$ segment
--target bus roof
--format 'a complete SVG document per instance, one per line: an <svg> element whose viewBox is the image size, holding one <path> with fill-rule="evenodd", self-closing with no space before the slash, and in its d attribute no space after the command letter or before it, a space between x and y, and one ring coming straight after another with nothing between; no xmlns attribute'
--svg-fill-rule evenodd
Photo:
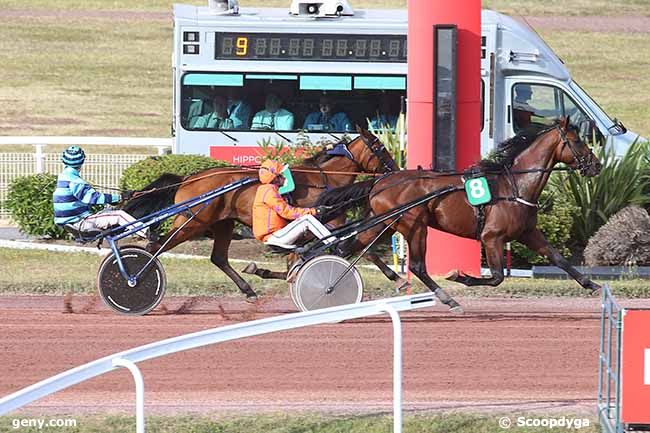
<svg viewBox="0 0 650 433"><path fill-rule="evenodd" d="M387 30L397 25L406 28L408 15L406 9L357 9L354 16L343 16L339 18L315 18L291 16L288 8L241 8L238 15L218 15L206 6L195 6L180 4L174 4L173 13L175 21L184 21L188 24L203 25L222 25L226 27L249 24L253 26L283 23L290 25L303 24L310 27L351 26L374 27L377 31L378 26L384 25L388 26Z"/></svg>

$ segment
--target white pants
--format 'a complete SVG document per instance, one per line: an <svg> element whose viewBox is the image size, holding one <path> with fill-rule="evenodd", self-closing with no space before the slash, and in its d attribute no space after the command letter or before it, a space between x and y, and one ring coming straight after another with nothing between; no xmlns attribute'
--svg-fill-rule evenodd
<svg viewBox="0 0 650 433"><path fill-rule="evenodd" d="M308 231L321 240L331 235L330 230L326 227L312 215L307 215L293 221L282 229L275 232L264 242L269 245L274 245L291 248L295 247L294 242L304 235ZM325 241L326 244L335 240L333 237Z"/></svg>
<svg viewBox="0 0 650 433"><path fill-rule="evenodd" d="M87 217L76 223L70 224L81 232L96 230L105 230L112 227L124 225L137 220L132 216L123 210L111 209L106 209ZM147 237L147 229L143 229L135 233L140 237L145 238ZM143 225L139 222L132 226L133 228Z"/></svg>

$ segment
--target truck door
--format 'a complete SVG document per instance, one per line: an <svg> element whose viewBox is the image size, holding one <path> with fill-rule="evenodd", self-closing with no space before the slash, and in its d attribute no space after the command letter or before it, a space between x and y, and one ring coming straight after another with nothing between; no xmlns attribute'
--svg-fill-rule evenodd
<svg viewBox="0 0 650 433"><path fill-rule="evenodd" d="M495 136L495 76L496 71L495 66L496 58L495 54L497 27L493 24L485 24L482 26L481 47L481 147L481 154L485 155L494 148Z"/></svg>

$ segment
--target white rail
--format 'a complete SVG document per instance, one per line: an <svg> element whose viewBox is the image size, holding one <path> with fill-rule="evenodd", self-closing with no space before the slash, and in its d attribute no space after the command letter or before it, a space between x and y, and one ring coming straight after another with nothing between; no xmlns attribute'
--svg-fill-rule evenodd
<svg viewBox="0 0 650 433"><path fill-rule="evenodd" d="M402 433L402 344L401 323L398 312L433 306L435 302L432 294L427 293L415 295L391 298L307 312L296 313L226 326L193 333L160 341L105 357L67 371L37 383L0 399L0 416L44 397L79 383L121 367L128 368L134 377L136 388L136 433L144 433L144 385L141 374L136 364L143 361L191 349L238 339L297 328L358 318L386 313L390 315L393 326L393 391L394 433Z"/></svg>
<svg viewBox="0 0 650 433"><path fill-rule="evenodd" d="M0 136L0 145L31 145L35 146L56 145L92 145L115 146L136 146L155 147L159 149L159 153L164 153L164 150L172 147L173 138L160 138L138 137L134 138L128 137L94 137L72 136Z"/></svg>
<svg viewBox="0 0 650 433"><path fill-rule="evenodd" d="M57 174L61 171L60 153L46 153L45 150L48 145L110 146L148 148L157 148L157 155L162 155L172 148L173 139L169 138L89 137L69 136L0 136L0 219L9 217L9 211L3 207L3 202L7 199L8 187L18 177L41 173ZM90 182L110 188L116 188L125 168L151 155L145 154L139 155L120 153L97 154L93 152L89 152L84 174ZM2 146L29 145L34 147L34 152L4 152Z"/></svg>

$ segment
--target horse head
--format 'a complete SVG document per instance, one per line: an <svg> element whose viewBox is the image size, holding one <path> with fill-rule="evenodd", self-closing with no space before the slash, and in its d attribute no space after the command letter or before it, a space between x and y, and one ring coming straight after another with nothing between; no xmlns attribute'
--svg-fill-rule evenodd
<svg viewBox="0 0 650 433"><path fill-rule="evenodd" d="M400 170L387 149L378 137L361 127L357 126L358 137L350 142L347 147L362 171L370 173L383 173Z"/></svg>
<svg viewBox="0 0 650 433"><path fill-rule="evenodd" d="M595 176L599 174L602 166L599 160L590 148L582 141L578 132L570 123L569 117L560 119L556 127L559 139L555 151L554 157L557 162L562 162L572 168L579 170L580 174L584 176L591 177Z"/></svg>

